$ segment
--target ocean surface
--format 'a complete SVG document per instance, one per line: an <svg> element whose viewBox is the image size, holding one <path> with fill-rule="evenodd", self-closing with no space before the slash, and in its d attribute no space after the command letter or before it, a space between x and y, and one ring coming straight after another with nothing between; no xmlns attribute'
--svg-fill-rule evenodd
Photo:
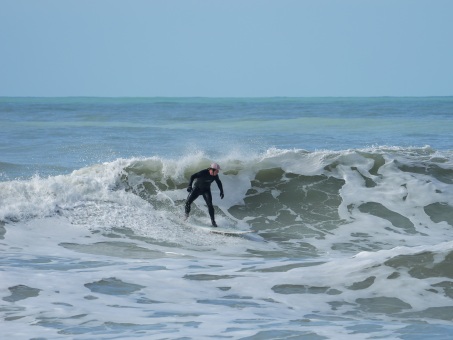
<svg viewBox="0 0 453 340"><path fill-rule="evenodd" d="M305 339L453 339L453 97L403 98L0 98L0 329L4 339ZM214 161L220 164L225 197L222 201L215 182L212 189L218 227L253 232L240 237L217 235L198 227L211 225L202 197L195 202L188 222L182 220L189 176Z"/></svg>

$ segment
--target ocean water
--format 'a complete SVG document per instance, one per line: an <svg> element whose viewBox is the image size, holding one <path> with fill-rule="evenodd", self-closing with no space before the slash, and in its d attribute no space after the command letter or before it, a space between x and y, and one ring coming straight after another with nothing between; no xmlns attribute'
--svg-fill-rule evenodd
<svg viewBox="0 0 453 340"><path fill-rule="evenodd" d="M401 339L453 339L453 97L428 98L224 98L0 98L0 322L2 337L14 339ZM181 220L189 175L208 166L213 161L220 163L225 196L221 201L216 185L212 187L217 222L221 228L255 231L239 238L212 234L196 226L209 226L207 209L201 197L195 203L188 223Z"/></svg>

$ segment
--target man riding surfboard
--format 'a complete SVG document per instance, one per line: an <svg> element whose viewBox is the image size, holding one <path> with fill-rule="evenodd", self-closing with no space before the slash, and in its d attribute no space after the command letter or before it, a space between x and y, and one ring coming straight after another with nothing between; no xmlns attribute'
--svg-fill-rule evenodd
<svg viewBox="0 0 453 340"><path fill-rule="evenodd" d="M222 183L219 178L218 174L221 169L218 163L212 163L209 168L200 171L194 174L190 177L190 181L187 190L189 194L186 200L185 207L185 218L188 219L191 208L191 203L201 195L202 195L208 207L208 211L211 219L212 226L217 227L215 220L214 212L214 208L212 202L212 196L210 188L211 184L215 181L217 185L220 190L220 198L223 199L224 195Z"/></svg>

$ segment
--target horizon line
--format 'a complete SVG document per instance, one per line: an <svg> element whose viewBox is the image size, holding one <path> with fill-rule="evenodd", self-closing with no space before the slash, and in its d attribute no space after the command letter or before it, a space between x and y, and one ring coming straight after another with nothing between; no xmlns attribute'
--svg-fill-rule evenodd
<svg viewBox="0 0 453 340"><path fill-rule="evenodd" d="M48 96L20 95L16 95L8 96L0 95L0 98L31 98L29 99L38 98L46 98L50 99L53 98L57 99L70 98L83 98L116 99L120 98L129 99L156 99L160 98L171 99L302 99L317 98L321 99L326 98L376 98L440 98L453 97L453 95L387 95L365 96L103 96L81 95Z"/></svg>

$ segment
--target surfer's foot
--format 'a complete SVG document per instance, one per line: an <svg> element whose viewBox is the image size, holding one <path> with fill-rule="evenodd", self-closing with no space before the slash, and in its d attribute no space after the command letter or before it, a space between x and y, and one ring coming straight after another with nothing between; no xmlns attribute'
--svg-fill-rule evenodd
<svg viewBox="0 0 453 340"><path fill-rule="evenodd" d="M215 221L213 220L211 220L211 221L213 227L217 227L217 225Z"/></svg>
<svg viewBox="0 0 453 340"><path fill-rule="evenodd" d="M189 217L189 214L186 213L184 219L185 222Z"/></svg>

